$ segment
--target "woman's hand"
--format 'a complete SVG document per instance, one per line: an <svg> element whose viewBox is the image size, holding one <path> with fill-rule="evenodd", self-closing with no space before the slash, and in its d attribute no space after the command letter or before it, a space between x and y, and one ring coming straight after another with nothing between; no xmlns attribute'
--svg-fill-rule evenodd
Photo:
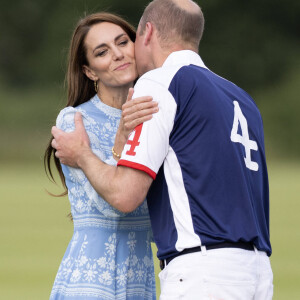
<svg viewBox="0 0 300 300"><path fill-rule="evenodd" d="M114 147L114 158L118 160L130 133L136 126L149 120L152 118L153 114L158 112L158 103L153 101L153 98L149 96L145 96L132 99L134 89L130 87L128 94L126 102L122 105L122 115L117 133L116 135Z"/></svg>
<svg viewBox="0 0 300 300"><path fill-rule="evenodd" d="M132 98L134 92L134 88L130 88L128 94L126 102L122 105L122 117L121 117L119 129L121 129L124 136L127 140L129 133L137 126L142 123L151 119L154 113L158 112L158 103L153 101L152 102L153 98L149 96L145 96L133 99Z"/></svg>

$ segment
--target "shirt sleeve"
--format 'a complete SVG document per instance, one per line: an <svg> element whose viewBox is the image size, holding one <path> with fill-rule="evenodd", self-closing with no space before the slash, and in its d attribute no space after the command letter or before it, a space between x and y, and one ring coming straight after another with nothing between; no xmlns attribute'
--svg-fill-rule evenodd
<svg viewBox="0 0 300 300"><path fill-rule="evenodd" d="M176 110L176 102L171 94L165 86L153 80L140 78L135 87L134 98L142 96L152 96L154 101L158 102L159 112L153 115L152 119L142 124L138 125L130 135L122 153L121 158L118 162L118 166L124 166L144 171L154 179L167 154L169 147L169 139L170 133L173 127Z"/></svg>

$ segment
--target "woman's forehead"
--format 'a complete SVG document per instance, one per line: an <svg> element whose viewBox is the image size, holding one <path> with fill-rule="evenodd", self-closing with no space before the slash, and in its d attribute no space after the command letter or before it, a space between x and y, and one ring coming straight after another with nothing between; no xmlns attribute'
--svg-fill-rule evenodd
<svg viewBox="0 0 300 300"><path fill-rule="evenodd" d="M86 37L85 42L87 46L91 46L92 47L99 44L105 44L109 43L114 42L116 38L123 34L126 34L124 30L118 25L111 23L106 22L102 22L94 25L91 27Z"/></svg>

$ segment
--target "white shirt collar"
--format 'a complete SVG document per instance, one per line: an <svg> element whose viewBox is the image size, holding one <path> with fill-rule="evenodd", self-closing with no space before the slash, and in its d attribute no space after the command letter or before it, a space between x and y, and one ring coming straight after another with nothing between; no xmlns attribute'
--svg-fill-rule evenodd
<svg viewBox="0 0 300 300"><path fill-rule="evenodd" d="M201 58L196 52L189 50L182 50L180 51L172 52L167 58L164 63L162 67L177 65L188 65L193 64L207 69Z"/></svg>

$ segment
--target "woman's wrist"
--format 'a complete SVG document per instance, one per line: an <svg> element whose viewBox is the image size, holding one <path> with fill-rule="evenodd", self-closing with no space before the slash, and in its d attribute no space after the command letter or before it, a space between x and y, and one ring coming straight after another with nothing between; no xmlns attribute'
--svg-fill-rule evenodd
<svg viewBox="0 0 300 300"><path fill-rule="evenodd" d="M113 146L111 150L114 157L118 159L118 161L121 157L121 154L119 154L115 151L114 146Z"/></svg>
<svg viewBox="0 0 300 300"><path fill-rule="evenodd" d="M117 162L120 158L124 147L127 141L128 136L125 136L125 134L121 133L123 131L119 129L116 134L114 146L112 148L112 153L115 160L116 158Z"/></svg>

